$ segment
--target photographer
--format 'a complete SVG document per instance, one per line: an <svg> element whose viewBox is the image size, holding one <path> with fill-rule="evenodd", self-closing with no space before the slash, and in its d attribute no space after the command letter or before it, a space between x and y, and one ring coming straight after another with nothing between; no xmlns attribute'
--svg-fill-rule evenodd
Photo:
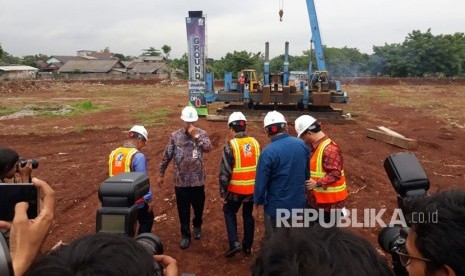
<svg viewBox="0 0 465 276"><path fill-rule="evenodd" d="M465 232L465 190L450 190L439 192L432 196L423 198L414 201L407 209L414 210L410 216L412 226L408 234L406 242L405 250L397 252L400 258L401 263L405 266L409 274L413 276L418 275L465 275L465 257L464 253L465 243L463 236ZM432 218L431 214L437 213L436 220L419 219L418 213L423 218Z"/></svg>
<svg viewBox="0 0 465 276"><path fill-rule="evenodd" d="M27 212L28 204L24 202L16 203L14 220L12 222L0 221L0 229L10 229L10 253L14 275L19 276L23 274L31 264L39 252L43 242L48 233L54 217L55 203L55 193L51 187L46 182L36 178L32 178L32 183L39 188L43 196L43 207L38 215L35 219L28 219Z"/></svg>
<svg viewBox="0 0 465 276"><path fill-rule="evenodd" d="M0 147L0 182L3 183L12 181L17 183L15 176L16 173L19 173L20 177L19 182L27 183L31 182L32 163L29 159L23 167L20 163L20 159L18 153L12 149L4 147Z"/></svg>
<svg viewBox="0 0 465 276"><path fill-rule="evenodd" d="M162 273L167 276L178 275L177 263L175 259L166 255L154 255L149 253L142 244L130 237L113 234L103 233L88 235L75 240L68 245L63 245L46 255L39 257L25 274L25 276L54 275L66 276L83 275L102 275L151 276L158 275ZM164 267L164 272L157 271L157 262Z"/></svg>

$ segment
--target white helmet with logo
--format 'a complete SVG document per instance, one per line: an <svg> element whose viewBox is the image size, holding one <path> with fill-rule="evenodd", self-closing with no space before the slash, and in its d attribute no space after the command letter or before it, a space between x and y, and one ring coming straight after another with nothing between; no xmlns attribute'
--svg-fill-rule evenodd
<svg viewBox="0 0 465 276"><path fill-rule="evenodd" d="M264 119L264 126L265 128L270 125L280 123L288 124L287 123L284 117L280 112L275 111L271 111L267 113Z"/></svg>
<svg viewBox="0 0 465 276"><path fill-rule="evenodd" d="M308 129L318 121L313 117L309 115L302 115L295 120L295 129L297 133L297 137L299 137Z"/></svg>
<svg viewBox="0 0 465 276"><path fill-rule="evenodd" d="M228 127L232 122L239 121L245 121L245 122L247 121L245 115L241 112L234 112L229 116L228 123Z"/></svg>
<svg viewBox="0 0 465 276"><path fill-rule="evenodd" d="M196 109L191 106L186 106L182 111L181 115L181 119L185 122L196 122L198 119L198 115Z"/></svg>
<svg viewBox="0 0 465 276"><path fill-rule="evenodd" d="M130 138L134 138L132 137L131 136L131 132L133 132L137 133L141 135L147 140L148 140L148 133L144 126L138 125L134 125L129 131Z"/></svg>

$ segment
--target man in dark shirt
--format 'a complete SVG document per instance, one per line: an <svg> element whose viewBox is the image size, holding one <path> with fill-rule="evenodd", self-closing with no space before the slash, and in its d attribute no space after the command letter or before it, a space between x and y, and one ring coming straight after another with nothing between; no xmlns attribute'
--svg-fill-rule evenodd
<svg viewBox="0 0 465 276"><path fill-rule="evenodd" d="M272 142L262 152L259 159L257 168L254 195L254 204L253 217L257 219L259 206L264 204L265 220L265 229L269 235L269 231L276 227L277 219L277 211L286 210L292 213L292 209L303 209L305 206L305 181L309 179L310 175L309 168L309 159L310 151L307 145L300 139L290 136L287 132L287 123L283 115L276 111L271 111L264 117L264 126Z"/></svg>

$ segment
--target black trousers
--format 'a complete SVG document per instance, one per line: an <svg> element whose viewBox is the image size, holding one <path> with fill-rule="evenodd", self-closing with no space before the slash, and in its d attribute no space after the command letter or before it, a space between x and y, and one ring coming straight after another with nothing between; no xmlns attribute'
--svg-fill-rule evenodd
<svg viewBox="0 0 465 276"><path fill-rule="evenodd" d="M138 235L142 233L151 233L154 219L154 215L153 211L149 212L148 211L148 205L146 202L143 207L143 208L138 209L138 220L139 224Z"/></svg>
<svg viewBox="0 0 465 276"><path fill-rule="evenodd" d="M253 202L231 201L227 201L227 203L223 205L223 209L225 220L228 238L229 245L231 246L238 240L237 227L237 217L236 215L241 205L242 205L242 214L244 231L243 232L244 237L242 241L242 247L249 250L252 246L254 237L254 230L255 222L252 216Z"/></svg>
<svg viewBox="0 0 465 276"><path fill-rule="evenodd" d="M202 219L204 207L205 199L205 193L204 186L198 186L196 187L175 187L175 193L179 219L181 226L181 236L184 238L191 238L190 223L190 211L192 206L194 212L193 225L195 227L201 227L203 221Z"/></svg>

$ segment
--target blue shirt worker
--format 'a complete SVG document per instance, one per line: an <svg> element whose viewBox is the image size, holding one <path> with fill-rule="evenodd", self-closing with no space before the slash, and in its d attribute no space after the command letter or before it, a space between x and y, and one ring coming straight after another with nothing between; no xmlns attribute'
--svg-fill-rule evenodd
<svg viewBox="0 0 465 276"><path fill-rule="evenodd" d="M287 123L283 115L275 110L267 113L264 119L264 127L271 141L269 145L264 148L259 158L256 173L254 196L254 204L253 217L257 220L259 206L264 205L265 221L265 234L269 235L276 226L278 217L278 213L284 219L286 211L289 215L286 220L292 219L292 209L305 209L306 201L305 197L306 187L305 181L309 179L310 175L309 165L310 151L307 145L301 140L295 137L290 136L287 132Z"/></svg>
<svg viewBox="0 0 465 276"><path fill-rule="evenodd" d="M241 250L241 244L239 243L237 231L237 213L242 204L243 233L244 237L242 243L242 251L246 256L251 254L251 248L253 243L255 222L252 216L253 204L253 198L256 168L260 152L260 146L257 140L249 136L245 133L247 124L245 115L240 112L234 112L229 116L228 125L234 137L224 146L219 176L220 191L220 195L223 200L223 209L228 237L229 247L225 254L226 258L232 257Z"/></svg>
<svg viewBox="0 0 465 276"><path fill-rule="evenodd" d="M129 130L129 138L122 146L112 151L109 157L109 176L111 177L120 173L127 172L143 172L147 173L147 163L145 155L140 151L145 145L148 138L148 133L144 126L136 125ZM138 217L139 227L138 234L145 233L151 233L154 219L152 196L152 191L150 187L148 193L146 194L135 202L138 207Z"/></svg>

